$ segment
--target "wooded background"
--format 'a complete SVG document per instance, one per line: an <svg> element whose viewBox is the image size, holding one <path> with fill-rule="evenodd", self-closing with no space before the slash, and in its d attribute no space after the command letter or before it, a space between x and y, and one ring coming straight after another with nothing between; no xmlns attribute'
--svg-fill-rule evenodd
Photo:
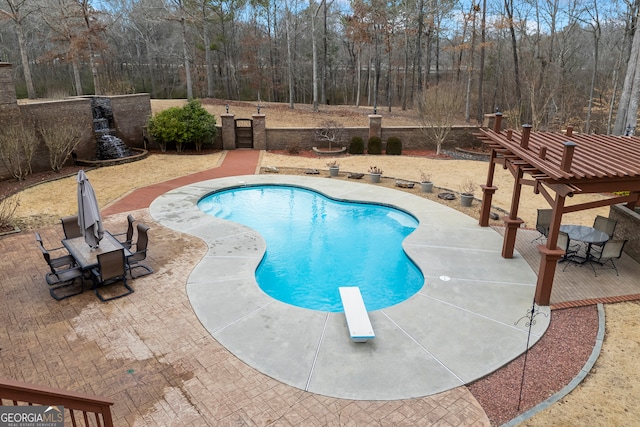
<svg viewBox="0 0 640 427"><path fill-rule="evenodd" d="M569 123L584 132L622 134L635 132L640 78L634 79L640 55L640 33L636 29L640 0L465 0L312 0L0 0L0 61L14 63L17 97L60 98L68 95L150 93L153 98L212 98L285 102L295 109L295 103L368 105L381 112L390 108L412 109L425 99L452 98L462 102L450 104L465 121L481 121L483 114L500 110L516 125L529 122L537 130L561 129Z"/></svg>

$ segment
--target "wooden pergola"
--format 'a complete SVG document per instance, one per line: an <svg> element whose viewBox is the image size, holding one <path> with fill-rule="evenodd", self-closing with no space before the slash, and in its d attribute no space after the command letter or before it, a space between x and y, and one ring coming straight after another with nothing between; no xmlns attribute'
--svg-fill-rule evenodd
<svg viewBox="0 0 640 427"><path fill-rule="evenodd" d="M535 295L536 304L543 306L549 305L556 264L565 251L557 247L557 240L563 214L604 206L625 203L631 210L636 207L640 199L640 138L635 137L574 134L570 126L565 133L540 132L532 133L530 125L523 125L521 131L501 130L501 114L497 112L493 129L482 129L479 137L490 149L490 161L486 184L482 185L483 197L479 222L481 226L488 226L493 194L498 188L492 185L496 163L510 171L515 178L509 215L504 217L505 229L502 253L502 258L512 258L518 229L523 222L518 216L518 208L523 185L532 186L534 194L542 194L553 210L552 218L546 245L537 246L541 256ZM612 197L607 199L565 206L565 199L576 194L591 193L611 193L629 190L629 195Z"/></svg>

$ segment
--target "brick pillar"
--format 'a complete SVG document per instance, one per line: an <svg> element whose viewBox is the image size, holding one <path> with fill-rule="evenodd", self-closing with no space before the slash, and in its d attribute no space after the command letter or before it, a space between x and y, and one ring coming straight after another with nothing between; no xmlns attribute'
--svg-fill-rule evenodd
<svg viewBox="0 0 640 427"><path fill-rule="evenodd" d="M0 62L0 109L17 107L17 103L14 80L13 82L12 64L3 62Z"/></svg>
<svg viewBox="0 0 640 427"><path fill-rule="evenodd" d="M260 150L267 150L266 129L266 116L263 114L255 114L252 116L253 122L253 148Z"/></svg>
<svg viewBox="0 0 640 427"><path fill-rule="evenodd" d="M234 114L225 113L227 114L221 114L222 124L222 142L224 150L232 150L236 148L236 144L235 123Z"/></svg>
<svg viewBox="0 0 640 427"><path fill-rule="evenodd" d="M377 137L381 138L382 132L381 134L381 130L382 126L381 127L382 115L373 114L368 116L369 118L369 138L376 136Z"/></svg>

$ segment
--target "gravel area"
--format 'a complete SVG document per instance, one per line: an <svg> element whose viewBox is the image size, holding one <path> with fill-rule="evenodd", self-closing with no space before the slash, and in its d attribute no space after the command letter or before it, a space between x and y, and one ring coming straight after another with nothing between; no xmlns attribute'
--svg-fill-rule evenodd
<svg viewBox="0 0 640 427"><path fill-rule="evenodd" d="M509 421L559 391L577 376L590 356L594 347L598 330L598 311L596 306L583 307L552 311L550 326L543 337L526 355L526 367L523 380L523 369L525 361L525 354L489 375L471 384L468 388L482 406L493 425L500 425Z"/></svg>

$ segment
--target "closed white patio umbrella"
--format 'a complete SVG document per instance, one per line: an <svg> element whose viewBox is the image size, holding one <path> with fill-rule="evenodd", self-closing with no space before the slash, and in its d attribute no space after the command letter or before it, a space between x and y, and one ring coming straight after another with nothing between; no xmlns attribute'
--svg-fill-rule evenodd
<svg viewBox="0 0 640 427"><path fill-rule="evenodd" d="M78 189L78 223L82 234L85 240L90 247L94 248L98 247L99 243L103 236L104 232L102 221L96 196L92 186L85 174L84 170L80 170L77 175Z"/></svg>

